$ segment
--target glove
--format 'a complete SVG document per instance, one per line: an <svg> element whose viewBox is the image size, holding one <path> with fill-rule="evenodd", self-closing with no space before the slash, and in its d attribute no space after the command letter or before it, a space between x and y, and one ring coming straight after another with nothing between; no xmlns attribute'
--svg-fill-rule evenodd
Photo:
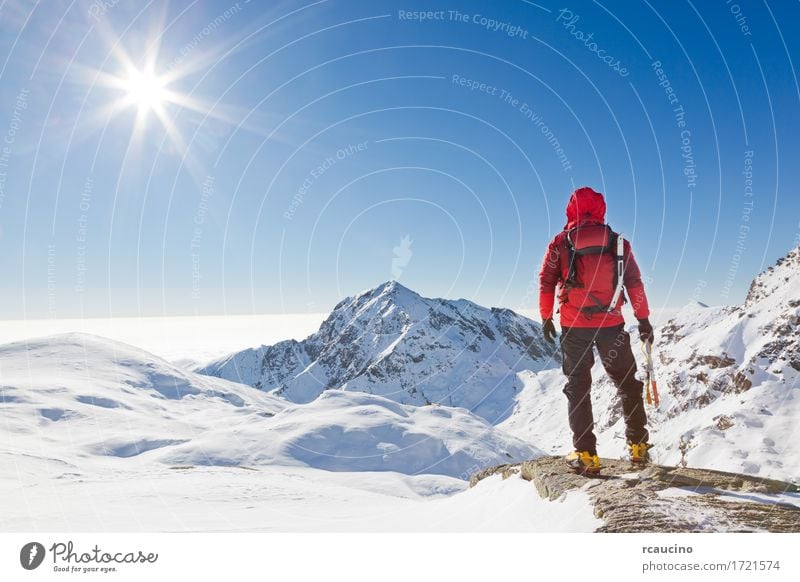
<svg viewBox="0 0 800 582"><path fill-rule="evenodd" d="M648 342L652 343L654 340L654 333L653 328L647 317L643 319L638 319L639 323L638 328L640 338L643 343Z"/></svg>
<svg viewBox="0 0 800 582"><path fill-rule="evenodd" d="M554 341L557 336L557 334L552 318L549 318L544 320L542 328L544 339L550 343L555 343Z"/></svg>

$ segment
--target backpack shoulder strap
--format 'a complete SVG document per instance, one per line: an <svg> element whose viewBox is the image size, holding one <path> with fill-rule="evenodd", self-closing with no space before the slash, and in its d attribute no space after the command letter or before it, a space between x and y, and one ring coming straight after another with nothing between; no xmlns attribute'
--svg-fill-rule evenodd
<svg viewBox="0 0 800 582"><path fill-rule="evenodd" d="M614 310L622 292L624 277L624 238L621 233L612 233L615 234L614 247L614 252L616 264L614 291L608 310L610 312Z"/></svg>
<svg viewBox="0 0 800 582"><path fill-rule="evenodd" d="M573 241L572 240L572 233L576 230L577 226L570 229L565 229L564 231L565 235L563 239L564 245L566 252L566 270L565 268L566 275L564 278L564 285L568 288L580 286L577 280L576 271L576 254Z"/></svg>

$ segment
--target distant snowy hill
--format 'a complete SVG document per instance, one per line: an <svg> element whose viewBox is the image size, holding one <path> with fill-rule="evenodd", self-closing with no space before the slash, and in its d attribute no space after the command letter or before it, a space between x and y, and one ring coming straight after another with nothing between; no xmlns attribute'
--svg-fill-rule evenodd
<svg viewBox="0 0 800 582"><path fill-rule="evenodd" d="M394 471L407 474L439 474L465 479L478 468L539 455L534 448L491 427L488 423L464 410L433 406L421 408L405 406L379 396L357 393L329 393L307 405L294 405L286 400L248 386L188 372L140 349L87 334L67 334L0 346L0 474L25 481L25 477L92 474L101 469L127 470L150 464L236 466L293 465L340 471Z"/></svg>
<svg viewBox="0 0 800 582"><path fill-rule="evenodd" d="M524 370L539 370L555 364L556 351L542 339L540 325L507 309L488 309L465 300L427 299L392 280L338 304L316 333L301 342L292 340L239 352L199 368L197 372L251 385L297 403L311 402L327 390L336 389L380 395L403 404L424 405L432 403L465 408L494 424L507 416L522 385L515 375Z"/></svg>
<svg viewBox="0 0 800 582"><path fill-rule="evenodd" d="M796 445L800 412L800 247L755 278L743 306L709 307L693 301L657 332L654 350L662 403L658 411L648 407L655 458L662 464L683 464L794 480L800 478L800 449ZM561 391L564 381L559 369L540 372L520 372L520 381L525 387L516 398L514 412L500 427L551 452L563 451L571 441L566 423L566 404ZM594 369L593 404L601 454L612 456L624 451L624 433L620 407L614 396L614 389L598 362ZM641 362L640 342L634 338L634 350Z"/></svg>

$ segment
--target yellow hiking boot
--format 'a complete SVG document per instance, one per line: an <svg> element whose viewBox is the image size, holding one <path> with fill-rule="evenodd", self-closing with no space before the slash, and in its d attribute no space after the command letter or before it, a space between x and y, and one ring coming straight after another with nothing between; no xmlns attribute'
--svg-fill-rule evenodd
<svg viewBox="0 0 800 582"><path fill-rule="evenodd" d="M629 458L632 463L641 464L647 464L650 460L649 450L652 446L647 443L628 443L629 453Z"/></svg>
<svg viewBox="0 0 800 582"><path fill-rule="evenodd" d="M593 454L587 451L573 451L564 458L568 466L575 471L584 474L598 474L601 468L600 464L600 460L597 454Z"/></svg>

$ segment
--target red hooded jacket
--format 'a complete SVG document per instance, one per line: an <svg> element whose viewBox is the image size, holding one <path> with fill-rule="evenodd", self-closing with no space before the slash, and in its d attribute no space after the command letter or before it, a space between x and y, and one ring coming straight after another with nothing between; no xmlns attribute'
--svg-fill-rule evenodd
<svg viewBox="0 0 800 582"><path fill-rule="evenodd" d="M557 286L559 287L560 321L562 327L581 327L585 328L608 327L625 324L621 311L622 297L613 313L598 313L588 316L581 311L582 307L595 305L588 299L575 299L576 293L571 293L568 302L564 283L568 275L568 250L566 238L566 231L575 227L590 224L605 224L606 205L603 195L586 186L576 190L572 195L566 207L567 223L564 230L555 236L548 246L539 275L539 309L542 320L552 318ZM634 258L629 242L625 239L623 256L624 270L623 283L637 319L647 318L649 314L648 303L638 266ZM603 260L613 261L613 257L602 254Z"/></svg>

